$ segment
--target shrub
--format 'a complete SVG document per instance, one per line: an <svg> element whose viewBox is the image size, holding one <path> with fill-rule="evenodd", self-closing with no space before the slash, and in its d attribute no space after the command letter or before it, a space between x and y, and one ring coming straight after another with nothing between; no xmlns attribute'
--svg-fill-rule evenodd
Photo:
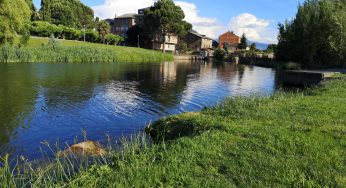
<svg viewBox="0 0 346 188"><path fill-rule="evenodd" d="M123 38L117 35L109 34L108 33L105 37L106 43L111 45L115 45L119 44L119 42L123 41Z"/></svg>
<svg viewBox="0 0 346 188"><path fill-rule="evenodd" d="M225 51L223 49L219 48L215 50L214 53L214 59L218 61L223 61L225 57Z"/></svg>
<svg viewBox="0 0 346 188"><path fill-rule="evenodd" d="M86 30L85 35L86 41L91 42L97 43L100 42L100 37L98 32L93 30Z"/></svg>
<svg viewBox="0 0 346 188"><path fill-rule="evenodd" d="M72 28L60 25L58 26L63 29L62 33L61 34L61 38L67 39L70 40L77 40L81 39L83 34L82 35L82 31Z"/></svg>
<svg viewBox="0 0 346 188"><path fill-rule="evenodd" d="M40 21L36 21L32 23L30 30L31 35L43 37L50 37L52 34L57 37L58 36L60 36L63 31L63 28L53 24L51 24L47 22Z"/></svg>

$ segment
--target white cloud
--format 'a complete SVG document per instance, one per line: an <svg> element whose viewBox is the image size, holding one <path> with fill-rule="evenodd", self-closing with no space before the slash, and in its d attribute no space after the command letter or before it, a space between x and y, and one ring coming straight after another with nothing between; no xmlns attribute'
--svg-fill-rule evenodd
<svg viewBox="0 0 346 188"><path fill-rule="evenodd" d="M185 20L193 25L193 29L200 33L212 38L217 38L220 33L225 29L224 27L217 18L201 17L203 16L198 15L198 10L195 4L190 3L182 1L176 1L175 3L182 8L185 14Z"/></svg>
<svg viewBox="0 0 346 188"><path fill-rule="evenodd" d="M257 18L256 16L248 13L243 13L231 19L230 23L229 24L229 29L233 31L238 35L240 36L244 33L245 33L248 39L252 41L266 43L276 43L277 41L276 37L277 35L276 31L272 29L269 27L271 23L270 21L262 19Z"/></svg>
<svg viewBox="0 0 346 188"><path fill-rule="evenodd" d="M115 14L118 16L128 13L137 13L138 9L148 7L152 5L156 1L152 0L105 0L103 4L101 5L96 6L92 7L95 12L96 16L102 18L100 19L110 18L114 18Z"/></svg>

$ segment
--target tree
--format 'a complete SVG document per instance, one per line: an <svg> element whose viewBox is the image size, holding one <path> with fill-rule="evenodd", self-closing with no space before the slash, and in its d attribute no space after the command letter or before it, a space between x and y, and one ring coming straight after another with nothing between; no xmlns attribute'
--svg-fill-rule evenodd
<svg viewBox="0 0 346 188"><path fill-rule="evenodd" d="M99 22L98 29L97 29L102 40L103 44L105 44L105 36L110 33L110 27L109 23L104 20L103 20Z"/></svg>
<svg viewBox="0 0 346 188"><path fill-rule="evenodd" d="M31 21L37 20L38 19L36 11L37 11L35 6L33 2L33 0L25 0L27 3L31 11Z"/></svg>
<svg viewBox="0 0 346 188"><path fill-rule="evenodd" d="M89 7L85 5L78 0L42 0L41 3L40 15L42 20L51 23L58 25L60 24L66 26L78 28L84 28L85 24L86 28L93 29L95 25L94 22L94 14L93 10Z"/></svg>
<svg viewBox="0 0 346 188"><path fill-rule="evenodd" d="M300 63L306 66L346 66L346 42L345 38L346 34L346 0L306 0L303 4L299 5L297 14L293 20L287 21L283 24L279 24L278 46L276 52L277 59L284 61L292 61Z"/></svg>
<svg viewBox="0 0 346 188"><path fill-rule="evenodd" d="M252 43L250 47L251 52L252 51L256 51L257 48L256 43Z"/></svg>
<svg viewBox="0 0 346 188"><path fill-rule="evenodd" d="M140 42L140 44L143 40L143 29L140 27L136 25L137 26L134 26L130 27L126 33L127 39L126 37L126 41L125 41L127 46L137 47L138 46L138 42ZM140 39L142 40L138 41L140 37ZM142 46L141 44L140 46Z"/></svg>
<svg viewBox="0 0 346 188"><path fill-rule="evenodd" d="M154 39L156 34L162 37L163 43L163 52L165 52L166 36L168 34L173 34L181 36L185 35L188 31L192 29L192 25L183 20L185 17L183 10L178 6L176 6L172 0L159 0L145 12L144 21L146 28L144 28L153 34Z"/></svg>
<svg viewBox="0 0 346 188"><path fill-rule="evenodd" d="M31 15L32 13L28 4L25 0L0 0L0 44L7 43L13 44L14 40L14 36L18 33L24 33L28 31Z"/></svg>
<svg viewBox="0 0 346 188"><path fill-rule="evenodd" d="M214 52L214 59L218 61L223 61L225 57L226 54L224 50L220 48L217 48Z"/></svg>
<svg viewBox="0 0 346 188"><path fill-rule="evenodd" d="M268 52L272 53L276 51L277 45L275 44L269 44L266 50L266 52Z"/></svg>
<svg viewBox="0 0 346 188"><path fill-rule="evenodd" d="M240 44L239 45L239 49L244 50L246 50L247 46L247 39L245 34L244 32L241 38Z"/></svg>

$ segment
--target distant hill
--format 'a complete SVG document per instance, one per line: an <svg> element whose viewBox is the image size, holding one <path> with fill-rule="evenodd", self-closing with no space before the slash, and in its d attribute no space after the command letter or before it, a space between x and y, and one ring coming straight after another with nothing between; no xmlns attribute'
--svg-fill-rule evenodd
<svg viewBox="0 0 346 188"><path fill-rule="evenodd" d="M256 42L248 41L248 43L249 47L252 43L255 43L257 48L257 49L262 50L266 50L269 44ZM218 42L218 39L214 40L213 41L213 45L215 48L218 44L219 40ZM216 46L214 46L215 44Z"/></svg>
<svg viewBox="0 0 346 188"><path fill-rule="evenodd" d="M257 48L257 49L262 50L266 50L269 44L255 42L249 41L248 42L249 47L252 43L255 43Z"/></svg>

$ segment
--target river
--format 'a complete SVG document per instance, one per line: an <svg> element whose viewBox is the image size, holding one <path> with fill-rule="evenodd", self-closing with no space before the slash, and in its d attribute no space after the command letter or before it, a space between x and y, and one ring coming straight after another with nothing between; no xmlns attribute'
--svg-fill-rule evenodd
<svg viewBox="0 0 346 188"><path fill-rule="evenodd" d="M213 106L229 96L270 95L277 89L276 73L274 69L251 66L228 64L215 65L211 63L195 62L173 62L169 63L150 63L76 64L0 64L0 156L8 153L13 156L22 155L29 159L36 159L42 157L40 148L47 148L43 142L53 145L58 142L61 148L78 140L83 140L83 131L85 131L89 140L104 141L107 135L113 138L117 138L137 133L142 130L147 124L160 118L168 115L201 110L205 107Z"/></svg>

